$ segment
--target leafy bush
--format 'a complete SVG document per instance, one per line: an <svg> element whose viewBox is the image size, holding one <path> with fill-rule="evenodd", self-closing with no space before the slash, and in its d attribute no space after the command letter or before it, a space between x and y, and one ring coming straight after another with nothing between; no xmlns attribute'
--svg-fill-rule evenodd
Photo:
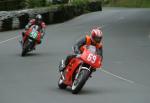
<svg viewBox="0 0 150 103"><path fill-rule="evenodd" d="M25 7L28 8L41 7L48 5L47 4L47 0L25 0L24 3L25 3Z"/></svg>
<svg viewBox="0 0 150 103"><path fill-rule="evenodd" d="M15 10L19 9L28 8L40 7L47 6L47 0L0 0L0 10Z"/></svg>
<svg viewBox="0 0 150 103"><path fill-rule="evenodd" d="M88 1L89 3L89 0L72 0L71 3L75 5L86 5Z"/></svg>
<svg viewBox="0 0 150 103"><path fill-rule="evenodd" d="M88 12L86 10L88 5L87 5L89 1L90 0L72 0L70 3L74 5L76 8L80 8L80 11L83 12Z"/></svg>
<svg viewBox="0 0 150 103"><path fill-rule="evenodd" d="M22 9L23 7L23 2L25 1L21 0L0 0L0 11L3 10L11 10Z"/></svg>
<svg viewBox="0 0 150 103"><path fill-rule="evenodd" d="M103 2L105 5L112 6L116 6L119 7L117 6L122 7L150 7L150 0L103 0Z"/></svg>
<svg viewBox="0 0 150 103"><path fill-rule="evenodd" d="M72 0L70 3L74 5L75 7L80 8L81 8L81 11L86 12L93 11L97 11L102 10L102 2L101 1L103 0Z"/></svg>

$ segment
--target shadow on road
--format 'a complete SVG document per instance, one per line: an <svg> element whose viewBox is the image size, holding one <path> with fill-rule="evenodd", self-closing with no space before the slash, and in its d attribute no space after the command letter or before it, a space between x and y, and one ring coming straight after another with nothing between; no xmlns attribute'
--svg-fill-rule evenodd
<svg viewBox="0 0 150 103"><path fill-rule="evenodd" d="M23 58L30 57L42 57L55 56L53 53L47 52L30 52L26 54ZM22 57L21 55L21 51L20 53L16 53L12 56L16 56L19 57L17 56Z"/></svg>
<svg viewBox="0 0 150 103"><path fill-rule="evenodd" d="M77 95L101 95L109 93L113 93L112 94L116 92L119 92L119 90L112 90L104 88L97 88L85 87L87 88L83 88ZM56 92L60 94L67 94L65 95L69 94L72 94L71 89L71 88L64 89L54 88L50 88L50 91Z"/></svg>

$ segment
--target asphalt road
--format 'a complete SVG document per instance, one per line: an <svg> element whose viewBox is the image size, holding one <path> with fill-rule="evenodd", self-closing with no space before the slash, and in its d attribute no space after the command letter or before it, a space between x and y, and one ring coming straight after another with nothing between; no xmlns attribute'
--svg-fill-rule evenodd
<svg viewBox="0 0 150 103"><path fill-rule="evenodd" d="M21 48L17 38L21 30L12 31L6 32L0 32L0 99L0 103L91 103L89 102L96 103L149 103L150 99L150 9L136 9L114 8L104 8L103 12L96 12L83 15L73 19L64 23L52 25L48 26L46 30L46 35L41 45L39 45L35 51L29 54L25 57L21 57ZM58 77L58 67L59 61L67 55L67 53L71 52L71 47L77 40L85 35L93 26L102 26L104 37L103 39L104 43L104 58L103 69L102 71L98 71L93 74L93 78L89 79L89 80L81 92L77 95L71 94L70 89L64 90L60 90L57 85Z"/></svg>

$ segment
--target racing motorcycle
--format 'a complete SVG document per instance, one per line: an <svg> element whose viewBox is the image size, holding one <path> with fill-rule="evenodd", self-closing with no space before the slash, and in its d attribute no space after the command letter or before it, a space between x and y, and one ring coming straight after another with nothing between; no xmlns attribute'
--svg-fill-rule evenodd
<svg viewBox="0 0 150 103"><path fill-rule="evenodd" d="M34 49L38 41L39 42L40 42L38 38L40 38L39 26L38 25L34 25L30 27L25 33L25 39L23 40L22 49L22 56L25 56L26 54Z"/></svg>
<svg viewBox="0 0 150 103"><path fill-rule="evenodd" d="M96 71L96 69L100 68L102 64L101 61L102 63L102 59L98 54L97 56L97 51L95 47L96 46L89 45L91 46L85 46L84 49L83 53L78 55L74 58L72 58L66 67L64 71L60 73L60 77L58 82L58 86L60 89L64 89L68 86L71 87L72 93L75 94L79 93L82 88L88 79L90 77L91 77L92 72Z"/></svg>

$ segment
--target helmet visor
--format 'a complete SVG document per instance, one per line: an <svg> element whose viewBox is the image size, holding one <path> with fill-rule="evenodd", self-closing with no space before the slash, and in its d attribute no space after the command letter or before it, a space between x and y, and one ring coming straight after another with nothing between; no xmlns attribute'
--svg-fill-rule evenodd
<svg viewBox="0 0 150 103"><path fill-rule="evenodd" d="M102 38L103 37L95 37L93 38L96 43L100 43Z"/></svg>

